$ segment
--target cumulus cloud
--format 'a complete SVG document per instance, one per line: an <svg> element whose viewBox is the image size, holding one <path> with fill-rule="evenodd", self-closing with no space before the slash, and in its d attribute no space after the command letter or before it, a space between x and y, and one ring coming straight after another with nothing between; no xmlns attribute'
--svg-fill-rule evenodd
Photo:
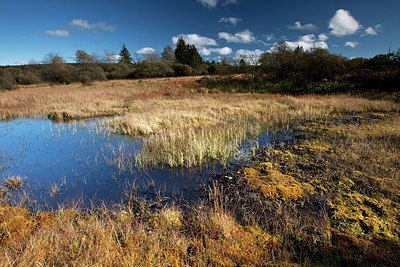
<svg viewBox="0 0 400 267"><path fill-rule="evenodd" d="M216 48L206 48L204 47L199 50L199 53L204 56L208 56L212 53L215 53L219 55L226 56L232 54L232 49L230 47Z"/></svg>
<svg viewBox="0 0 400 267"><path fill-rule="evenodd" d="M330 19L329 23L329 27L331 30L331 34L335 36L340 37L357 33L358 31L362 26L350 13L349 11L342 9L338 9L340 10L337 10L334 16Z"/></svg>
<svg viewBox="0 0 400 267"><path fill-rule="evenodd" d="M186 44L190 44L194 45L198 48L201 48L207 46L215 46L218 44L217 43L214 39L206 37L196 34L180 34L176 36L174 36L172 37L172 41L175 45L176 44L179 38L183 38Z"/></svg>
<svg viewBox="0 0 400 267"><path fill-rule="evenodd" d="M294 25L293 26L289 26L289 29L299 30L316 31L318 29L317 26L311 23L302 25L300 21L296 21Z"/></svg>
<svg viewBox="0 0 400 267"><path fill-rule="evenodd" d="M63 30L57 29L55 30L49 30L44 32L45 35L53 36L58 37L69 37L70 35L70 34L67 30Z"/></svg>
<svg viewBox="0 0 400 267"><path fill-rule="evenodd" d="M231 17L223 17L217 22L220 23L229 23L233 25L234 26L235 26L242 20L241 18Z"/></svg>
<svg viewBox="0 0 400 267"><path fill-rule="evenodd" d="M355 41L347 41L345 44L346 47L354 48L357 47L359 43Z"/></svg>
<svg viewBox="0 0 400 267"><path fill-rule="evenodd" d="M155 49L150 47L145 47L143 48L142 48L136 51L137 54L142 55L155 54L157 53Z"/></svg>
<svg viewBox="0 0 400 267"><path fill-rule="evenodd" d="M302 36L296 41L286 41L284 42L289 48L293 50L297 48L298 47L302 47L304 51L310 51L311 49L318 48L328 49L328 45L326 42L327 39L323 36L319 35L318 39L317 40L314 34L308 34L303 36ZM270 50L272 51L277 47L278 43L275 43Z"/></svg>
<svg viewBox="0 0 400 267"><path fill-rule="evenodd" d="M208 8L216 8L217 6L221 1L221 0L198 0L202 5ZM239 2L239 0L226 0L222 1L222 5L235 4Z"/></svg>
<svg viewBox="0 0 400 267"><path fill-rule="evenodd" d="M237 50L233 58L236 61L240 61L242 58L247 64L256 65L259 63L260 56L265 52L258 49L254 50L250 50L240 49L238 50Z"/></svg>
<svg viewBox="0 0 400 267"><path fill-rule="evenodd" d="M373 27L369 27L365 29L365 32L364 36L367 35L373 36L378 35L379 32L382 31L383 27L381 24L378 24Z"/></svg>
<svg viewBox="0 0 400 267"><path fill-rule="evenodd" d="M318 35L318 39L319 41L326 42L329 38L326 34L322 33Z"/></svg>
<svg viewBox="0 0 400 267"><path fill-rule="evenodd" d="M73 19L70 24L73 26L86 30L102 30L110 32L112 32L116 30L116 27L108 24L104 22L90 23L89 22L89 21L82 19Z"/></svg>
<svg viewBox="0 0 400 267"><path fill-rule="evenodd" d="M220 39L223 39L230 43L245 43L243 44L253 43L257 41L252 32L248 30L244 30L246 31L239 32L234 34L232 34L225 32L220 32L218 35Z"/></svg>

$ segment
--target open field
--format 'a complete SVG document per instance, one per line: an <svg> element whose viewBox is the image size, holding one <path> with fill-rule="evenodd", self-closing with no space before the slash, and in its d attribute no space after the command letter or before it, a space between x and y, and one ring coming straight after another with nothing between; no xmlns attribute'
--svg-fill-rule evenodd
<svg viewBox="0 0 400 267"><path fill-rule="evenodd" d="M388 100L372 100L344 95L306 95L297 97L273 94L235 94L210 91L197 85L196 78L177 78L134 81L112 81L89 86L74 85L24 87L18 90L0 93L0 118L4 120L13 118L37 116L63 120L110 116L105 125L112 131L144 139L144 147L135 159L139 165L196 166L211 161L227 164L228 159L236 154L241 143L249 137L266 131L275 132L289 129L297 134L294 140L276 143L259 150L255 156L258 162L255 166L239 167L237 172L225 174L208 185L208 198L188 207L181 207L171 204L166 206L154 201L145 201L133 193L121 204L110 207L94 207L88 210L71 207L54 212L31 213L27 208L0 204L0 257L2 266L133 266L214 266L319 265L394 266L400 262L400 189L399 185L400 149L400 105ZM4 182L0 189L0 198L19 190L19 179Z"/></svg>

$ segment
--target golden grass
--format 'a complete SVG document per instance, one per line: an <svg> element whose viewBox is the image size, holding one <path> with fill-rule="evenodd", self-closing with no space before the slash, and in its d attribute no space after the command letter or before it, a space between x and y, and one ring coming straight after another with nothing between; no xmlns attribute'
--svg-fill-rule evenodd
<svg viewBox="0 0 400 267"><path fill-rule="evenodd" d="M0 119L34 116L50 117L56 120L64 120L86 118L97 116L115 116L105 124L113 131L136 137L146 137L144 147L135 160L142 166L151 165L190 166L203 164L207 160L216 160L226 165L227 160L238 152L238 148L248 135L256 135L266 129L275 130L294 121L315 120L345 113L360 112L378 112L397 111L399 106L389 101L374 101L341 95L335 96L307 96L295 97L279 95L261 94L198 93L199 86L196 82L197 78L181 78L158 79L139 81L110 81L88 86L73 85L63 86L43 86L23 87L19 90L1 93L0 104Z"/></svg>
<svg viewBox="0 0 400 267"><path fill-rule="evenodd" d="M21 189L23 185L23 181L21 177L19 176L11 176L4 179L4 184L8 189L12 190Z"/></svg>
<svg viewBox="0 0 400 267"><path fill-rule="evenodd" d="M400 236L399 199L400 118L398 105L388 101L374 101L342 95L332 96L295 96L215 93L211 94L198 93L194 78L137 81L114 81L83 87L77 85L24 87L16 91L0 93L0 119L50 115L62 119L117 115L106 124L112 130L133 136L145 138L143 150L136 156L137 163L144 165L195 166L211 159L224 163L235 154L247 135L258 134L264 129L275 130L293 123L307 123L300 130L307 131L306 140L298 140L296 144L266 149L266 161L244 170L245 187L227 187L225 191L215 185L210 191L210 203L182 210L178 207L165 207L155 211L139 203L137 208L126 205L115 208L94 208L88 211L62 210L52 213L32 214L25 208L0 205L0 257L2 266L259 266L271 264L283 265L290 262L309 264L317 254L325 265L362 265L372 260L374 265L397 263ZM383 120L376 123L369 123L368 116L349 119L350 123L328 124L335 117L355 113L373 114ZM130 157L123 148L117 148L114 163L122 169ZM0 190L0 202L8 193L6 183Z"/></svg>
<svg viewBox="0 0 400 267"><path fill-rule="evenodd" d="M76 266L230 266L246 265L250 266L261 265L271 259L267 249L279 241L271 236L256 228L245 228L241 226L228 214L221 212L204 211L198 210L184 219L182 211L175 207L167 208L142 219L127 209L118 209L113 211L101 210L94 213L84 213L72 210L61 210L55 213L41 213L37 215L30 214L25 208L13 207L2 205L0 209L0 253L2 266L57 266L61 265Z"/></svg>

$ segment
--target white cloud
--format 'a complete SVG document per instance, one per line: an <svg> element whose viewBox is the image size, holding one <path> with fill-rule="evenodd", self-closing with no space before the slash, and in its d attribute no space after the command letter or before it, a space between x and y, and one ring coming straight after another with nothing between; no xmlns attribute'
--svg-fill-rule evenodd
<svg viewBox="0 0 400 267"><path fill-rule="evenodd" d="M220 32L218 35L220 39L225 39L227 42L232 43L243 43L247 44L249 43L253 43L257 41L252 32L248 30L244 30L246 31L239 32L234 34L235 35L225 32Z"/></svg>
<svg viewBox="0 0 400 267"><path fill-rule="evenodd" d="M268 41L271 41L275 39L275 35L273 34L270 34L262 36Z"/></svg>
<svg viewBox="0 0 400 267"><path fill-rule="evenodd" d="M116 30L116 27L111 25L109 25L104 22L90 23L86 20L80 19L73 19L70 24L73 26L78 27L82 29L89 30L96 30L96 29L105 31L112 32Z"/></svg>
<svg viewBox="0 0 400 267"><path fill-rule="evenodd" d="M372 36L378 35L379 32L382 31L383 27L381 24L378 24L373 27L369 27L365 30L365 34L363 36L369 35Z"/></svg>
<svg viewBox="0 0 400 267"><path fill-rule="evenodd" d="M242 20L241 18L231 17L223 17L217 22L220 23L229 23L235 26Z"/></svg>
<svg viewBox="0 0 400 267"><path fill-rule="evenodd" d="M155 54L157 53L155 49L150 47L144 47L146 48L142 48L136 51L137 54L142 55Z"/></svg>
<svg viewBox="0 0 400 267"><path fill-rule="evenodd" d="M17 65L28 65L29 63L29 61L27 60L20 60L13 62Z"/></svg>
<svg viewBox="0 0 400 267"><path fill-rule="evenodd" d="M302 25L300 21L296 21L294 25L295 26L289 26L289 29L302 30L312 31L316 31L317 30L317 26L311 23Z"/></svg>
<svg viewBox="0 0 400 267"><path fill-rule="evenodd" d="M91 25L87 20L79 19L74 19L71 21L71 25L74 26L75 26L86 29L92 29L93 27L92 23Z"/></svg>
<svg viewBox="0 0 400 267"><path fill-rule="evenodd" d="M57 29L55 30L49 30L44 32L45 35L53 36L58 37L69 37L70 35L70 34L67 30L63 30Z"/></svg>
<svg viewBox="0 0 400 267"><path fill-rule="evenodd" d="M239 61L242 59L248 64L255 65L257 65L259 62L260 56L265 52L257 49L255 50L248 50L240 49L238 50L237 50L233 58L234 60Z"/></svg>
<svg viewBox="0 0 400 267"><path fill-rule="evenodd" d="M320 34L318 39L317 41L314 34L308 34L303 36L302 36L296 41L285 41L285 43L289 48L293 50L297 48L298 47L302 47L304 51L309 51L315 48L319 48L328 49L328 45L326 42L326 38ZM271 48L270 50L273 51L279 43L275 43Z"/></svg>
<svg viewBox="0 0 400 267"><path fill-rule="evenodd" d="M204 47L199 50L199 53L204 56L208 56L212 53L217 53L219 55L224 55L222 56L230 55L232 53L232 49L230 47L216 48L206 48Z"/></svg>
<svg viewBox="0 0 400 267"><path fill-rule="evenodd" d="M199 2L204 6L208 8L216 8L217 6L221 1L222 0L196 0ZM226 0L222 1L222 3L223 6L230 4L235 4L239 2L239 0Z"/></svg>
<svg viewBox="0 0 400 267"><path fill-rule="evenodd" d="M217 5L219 0L198 0L198 2L199 2L204 6L210 8L215 8Z"/></svg>
<svg viewBox="0 0 400 267"><path fill-rule="evenodd" d="M334 16L330 19L329 23L329 27L331 30L331 34L338 37L355 34L362 27L360 23L353 17L351 15L349 11L341 9L337 10Z"/></svg>
<svg viewBox="0 0 400 267"><path fill-rule="evenodd" d="M215 46L218 44L217 43L214 39L206 37L196 34L180 34L176 36L174 36L172 37L172 41L175 45L176 44L179 38L183 38L186 44L190 44L194 45L198 48L201 48L207 46Z"/></svg>
<svg viewBox="0 0 400 267"><path fill-rule="evenodd" d="M329 38L326 34L322 33L318 35L318 40L324 42L328 40Z"/></svg>
<svg viewBox="0 0 400 267"><path fill-rule="evenodd" d="M112 32L116 30L116 27L111 25L109 25L103 22L100 22L96 23L97 28L105 31Z"/></svg>
<svg viewBox="0 0 400 267"><path fill-rule="evenodd" d="M346 47L349 47L353 48L357 47L359 43L355 41L347 41L345 44Z"/></svg>
<svg viewBox="0 0 400 267"><path fill-rule="evenodd" d="M365 31L366 35L376 35L378 34L376 30L372 27L368 27Z"/></svg>

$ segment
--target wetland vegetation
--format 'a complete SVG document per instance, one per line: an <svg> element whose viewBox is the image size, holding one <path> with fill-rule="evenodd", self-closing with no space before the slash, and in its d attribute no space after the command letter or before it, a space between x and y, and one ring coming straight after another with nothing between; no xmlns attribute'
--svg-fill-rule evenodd
<svg viewBox="0 0 400 267"><path fill-rule="evenodd" d="M105 81L88 86L77 84L51 86L45 85L23 86L17 90L1 92L0 113L3 121L21 118L50 118L62 128L65 122L97 117L106 118L96 122L94 129L107 132L107 135L122 134L121 138L133 138L144 141L136 153L128 146L114 146L109 155L117 155L113 161L116 172L125 170L134 165L144 170L157 167L161 170L175 170L205 166L211 163L220 166L215 176L208 176L201 194L191 203L167 201L161 193L151 198L141 195L136 185L120 188L118 201L85 205L68 203L51 212L29 207L29 191L24 186L30 178L8 173L8 166L1 150L1 173L3 180L0 189L0 255L4 266L55 266L67 264L74 266L129 266L133 263L140 266L210 266L317 265L375 265L394 266L399 262L400 236L399 168L400 148L400 107L389 94L383 100L369 99L355 95L310 95L294 96L277 94L231 93L207 89L197 82L200 77ZM47 196L62 194L62 180L57 183L48 183ZM258 144L257 137L263 134L270 136L285 136ZM240 161L247 139L247 160ZM72 131L79 135L79 127L74 126Z"/></svg>

